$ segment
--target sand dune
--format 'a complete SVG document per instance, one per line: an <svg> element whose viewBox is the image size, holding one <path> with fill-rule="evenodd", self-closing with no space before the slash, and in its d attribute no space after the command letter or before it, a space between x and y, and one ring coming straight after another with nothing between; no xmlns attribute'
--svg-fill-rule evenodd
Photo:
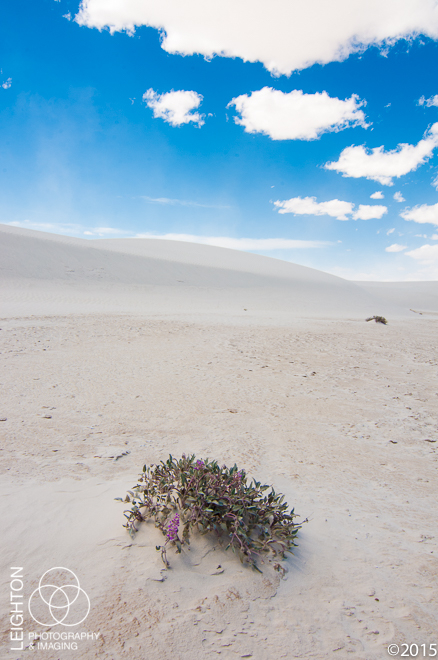
<svg viewBox="0 0 438 660"><path fill-rule="evenodd" d="M219 248L152 240L81 240L4 227L0 228L0 283L2 300L0 330L0 394L2 551L0 555L3 594L10 594L10 566L23 567L25 648L29 633L64 631L63 625L43 626L32 621L26 604L44 571L61 565L75 572L92 605L86 621L72 630L99 633L98 639L81 640L78 650L37 650L31 655L39 660L200 660L217 658L383 660L389 644L429 644L437 641L438 556L436 503L438 430L437 321L435 315L409 312L413 297L433 313L436 283L415 283L411 286L357 284L285 262ZM299 533L297 551L282 564L287 572L283 580L268 561L261 574L243 568L235 556L217 547L206 537L198 538L179 556L170 553L172 569L166 571L155 548L163 539L151 524L144 524L133 541L123 528L123 505L113 500L135 485L141 466L186 452L240 466L257 479L274 486L307 522ZM30 650L10 651L11 618L3 607L1 659L27 660ZM365 315L380 313L390 318L388 326L364 322Z"/></svg>
<svg viewBox="0 0 438 660"><path fill-rule="evenodd" d="M388 304L395 304L419 313L438 315L438 282L435 281L425 282L356 282L360 287L372 295L377 296L383 301Z"/></svg>
<svg viewBox="0 0 438 660"><path fill-rule="evenodd" d="M382 302L376 294L356 284L319 271L279 260L222 248L172 241L149 239L99 239L90 241L4 226L0 228L0 281L4 315L22 314L26 308L29 314L103 311L147 314L152 316L203 317L207 314L239 318L252 315L262 319L269 313L276 321L303 317L324 318L360 318L374 314L403 316L410 313L400 296L395 303L387 299Z"/></svg>

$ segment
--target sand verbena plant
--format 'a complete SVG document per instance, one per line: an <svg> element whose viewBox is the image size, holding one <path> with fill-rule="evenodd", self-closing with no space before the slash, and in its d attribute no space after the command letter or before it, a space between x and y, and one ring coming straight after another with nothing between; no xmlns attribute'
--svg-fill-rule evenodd
<svg viewBox="0 0 438 660"><path fill-rule="evenodd" d="M124 513L127 519L125 526L133 537L141 522L151 518L166 538L165 544L156 547L161 553L164 564L170 567L166 551L173 546L179 554L185 544L190 545L190 532L196 531L202 534L212 533L220 544L232 549L239 556L242 563L247 564L258 570L257 562L269 555L282 558L296 545L295 538L301 525L294 522L296 515L293 509L289 512L283 495L277 493L269 486L247 478L246 474L235 465L229 468L224 465L220 467L216 461L196 460L195 455L187 456L183 455L179 460L169 456L168 460L157 465L145 466L137 484L129 491L125 499L117 498L121 501L131 503L131 508Z"/></svg>

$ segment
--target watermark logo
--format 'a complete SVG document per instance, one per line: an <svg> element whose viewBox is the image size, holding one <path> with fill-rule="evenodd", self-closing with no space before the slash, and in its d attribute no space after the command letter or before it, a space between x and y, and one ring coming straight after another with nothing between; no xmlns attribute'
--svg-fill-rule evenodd
<svg viewBox="0 0 438 660"><path fill-rule="evenodd" d="M90 600L87 594L80 586L79 580L74 572L64 567L55 567L46 571L41 577L38 586L29 597L28 608L29 612L35 622L43 626L49 626L60 625L68 627L77 626L84 622L90 611Z"/></svg>

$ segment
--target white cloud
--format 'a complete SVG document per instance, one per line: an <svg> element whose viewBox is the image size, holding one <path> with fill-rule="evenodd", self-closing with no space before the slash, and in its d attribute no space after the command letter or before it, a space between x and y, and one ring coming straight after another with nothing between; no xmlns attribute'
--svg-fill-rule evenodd
<svg viewBox="0 0 438 660"><path fill-rule="evenodd" d="M392 234L395 230L395 228L393 228L389 229L386 233L386 235L388 235Z"/></svg>
<svg viewBox="0 0 438 660"><path fill-rule="evenodd" d="M268 3L250 0L184 0L163 0L156 2L145 0L83 0L75 19L80 25L101 29L108 28L111 33L124 30L132 34L137 26L150 26L160 31L163 49L170 53L189 55L198 53L210 58L216 55L241 58L245 61L261 61L270 72L289 75L293 71L305 68L317 62L323 64L334 61L344 61L352 52L359 52L372 45L378 45L386 49L400 39L411 39L423 34L433 39L438 38L438 15L434 0L334 0L308 0L304 2L285 0L272 0Z"/></svg>
<svg viewBox="0 0 438 660"><path fill-rule="evenodd" d="M387 211L387 207L382 205L364 205L360 204L358 210L354 211L353 218L355 220L359 219L363 220L376 219L380 219Z"/></svg>
<svg viewBox="0 0 438 660"><path fill-rule="evenodd" d="M438 234L433 234L431 237L432 240L438 240Z"/></svg>
<svg viewBox="0 0 438 660"><path fill-rule="evenodd" d="M371 199L383 199L384 197L384 195L382 191L377 191L371 195L370 196Z"/></svg>
<svg viewBox="0 0 438 660"><path fill-rule="evenodd" d="M1 87L4 89L9 89L11 87L12 83L12 78L9 78L1 84Z"/></svg>
<svg viewBox="0 0 438 660"><path fill-rule="evenodd" d="M399 214L403 219L413 221L420 224L424 224L428 223L438 225L438 203L434 205L429 205L425 204L416 206L411 209L407 209Z"/></svg>
<svg viewBox="0 0 438 660"><path fill-rule="evenodd" d="M155 118L161 118L165 121L173 126L178 126L192 122L197 123L199 128L204 124L203 115L192 111L198 108L203 99L203 96L193 91L188 91L180 90L176 91L172 90L168 93L160 94L156 93L153 89L149 89L143 95L143 99L152 110Z"/></svg>
<svg viewBox="0 0 438 660"><path fill-rule="evenodd" d="M66 18L69 21L71 21L72 17L71 13L69 11L68 13L63 15L62 17Z"/></svg>
<svg viewBox="0 0 438 660"><path fill-rule="evenodd" d="M434 106L438 106L438 94L427 99L423 96L419 99L418 104L421 105L425 105L428 107Z"/></svg>
<svg viewBox="0 0 438 660"><path fill-rule="evenodd" d="M257 239L247 238L213 237L182 234L175 234L155 235L147 234L137 234L137 238L143 238L182 241L246 251L265 251L287 249L297 249L318 248L325 247L332 244L330 242L322 241L317 241L297 240L278 238Z"/></svg>
<svg viewBox="0 0 438 660"><path fill-rule="evenodd" d="M425 234L416 234L415 237L418 237L427 239L427 235Z"/></svg>
<svg viewBox="0 0 438 660"><path fill-rule="evenodd" d="M415 170L431 156L433 151L438 145L438 121L427 131L423 139L419 141L417 145L399 144L396 149L385 152L383 146L374 148L369 151L363 146L350 146L343 150L337 162L326 163L325 168L339 172L345 177L359 178L364 177L368 179L377 181L383 185L393 186L392 177L397 178Z"/></svg>
<svg viewBox="0 0 438 660"><path fill-rule="evenodd" d="M90 230L84 231L84 235L103 236L113 236L118 235L116 236L122 235L133 234L130 232L115 228L101 227L97 227Z"/></svg>
<svg viewBox="0 0 438 660"><path fill-rule="evenodd" d="M433 263L438 260L438 245L432 245L426 244L418 248L405 253L415 259L427 263Z"/></svg>
<svg viewBox="0 0 438 660"><path fill-rule="evenodd" d="M32 229L41 231L66 234L71 233L75 234L82 233L80 225L65 223L51 223L45 222L45 223L29 221L28 219L23 221L12 221L4 224L10 226L28 229Z"/></svg>
<svg viewBox="0 0 438 660"><path fill-rule="evenodd" d="M325 202L316 202L316 197L296 197L288 200L280 201L275 201L274 204L279 210L279 214L292 213L299 215L328 215L339 220L348 220L347 214L352 214L353 210L354 204L336 199Z"/></svg>
<svg viewBox="0 0 438 660"><path fill-rule="evenodd" d="M139 197L147 202L166 205L177 206L185 206L205 208L212 208L227 209L232 207L227 205L209 204L205 204L193 201L168 198L163 197L159 198L154 198L147 196L141 196Z"/></svg>
<svg viewBox="0 0 438 660"><path fill-rule="evenodd" d="M317 202L315 197L298 197L287 200L274 202L274 206L278 208L280 214L291 213L298 215L328 215L339 220L349 220L349 214L355 220L359 219L366 220L375 218L380 219L387 211L387 207L378 205L359 205L358 209L354 212L354 204L349 202L336 199L324 202Z"/></svg>
<svg viewBox="0 0 438 660"><path fill-rule="evenodd" d="M406 201L401 192L396 192L395 194L394 192L393 199L396 201L401 203Z"/></svg>
<svg viewBox="0 0 438 660"><path fill-rule="evenodd" d="M205 236L172 233L161 235L146 233L134 234L133 232L111 227L89 227L73 224L49 223L42 223L25 220L6 223L11 226L37 230L57 234L91 238L120 237L157 239L178 241L195 243L245 251L266 251L300 249L312 249L328 247L334 244L330 241L304 240L299 240L280 238L267 238L263 239Z"/></svg>
<svg viewBox="0 0 438 660"><path fill-rule="evenodd" d="M431 185L438 191L438 174L432 181Z"/></svg>
<svg viewBox="0 0 438 660"><path fill-rule="evenodd" d="M71 236L97 236L101 237L106 236L122 236L132 234L132 232L126 231L121 229L104 227L88 228L78 224L68 223L61 223L37 222L26 220L22 221L12 221L6 224L10 226L64 235Z"/></svg>
<svg viewBox="0 0 438 660"><path fill-rule="evenodd" d="M363 104L355 94L344 100L330 97L326 92L311 94L304 94L301 89L286 93L269 87L265 87L260 90L234 98L227 107L234 106L241 116L235 118L235 122L243 126L248 133L261 133L268 136L274 140L287 140L291 139L310 140L319 138L325 132L342 130L346 128L360 125L366 129L365 116L360 108Z"/></svg>
<svg viewBox="0 0 438 660"><path fill-rule="evenodd" d="M394 252L394 253L403 251L404 250L408 247L398 244L395 243L385 248L385 251L390 253Z"/></svg>

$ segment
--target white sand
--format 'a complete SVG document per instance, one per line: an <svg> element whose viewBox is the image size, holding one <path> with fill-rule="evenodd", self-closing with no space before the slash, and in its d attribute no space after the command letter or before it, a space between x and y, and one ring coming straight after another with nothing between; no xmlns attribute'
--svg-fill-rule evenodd
<svg viewBox="0 0 438 660"><path fill-rule="evenodd" d="M361 318L375 314L409 317L414 315L406 305L380 300L378 294L370 293L361 286L316 270L269 258L233 250L173 241L150 239L105 239L89 241L0 225L0 259L1 267L0 292L3 316L55 315L74 313L136 313L152 318L183 319L204 322L245 322L249 319L264 324L287 323L293 319L310 318Z"/></svg>
<svg viewBox="0 0 438 660"><path fill-rule="evenodd" d="M9 617L2 619L2 658L168 659L241 658L267 659L292 658L379 660L387 657L388 643L437 643L438 552L436 499L438 427L437 283L414 283L404 296L402 287L355 284L313 270L249 254L203 246L151 240L86 241L0 227L1 363L2 507L2 561L3 593L8 594L10 566L23 566L27 598L46 569L63 565L76 572L91 601L91 613L80 629L101 632L100 640L81 643L80 651L8 651ZM284 563L289 570L284 581L266 564L262 576L241 566L235 555L214 549L205 537L181 556L170 555L172 570L165 572L155 546L163 537L146 523L133 542L122 527L124 506L113 500L135 484L141 465L186 452L238 464L261 481L273 484L308 522L302 529L295 554ZM385 314L390 324L364 323L364 317ZM25 632L38 629L27 614Z"/></svg>

